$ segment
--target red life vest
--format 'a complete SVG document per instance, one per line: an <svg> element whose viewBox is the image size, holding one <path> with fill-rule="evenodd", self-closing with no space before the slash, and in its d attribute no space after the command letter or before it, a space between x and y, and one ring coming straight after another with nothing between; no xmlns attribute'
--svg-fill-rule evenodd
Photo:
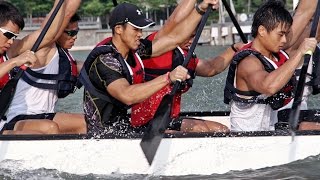
<svg viewBox="0 0 320 180"><path fill-rule="evenodd" d="M7 73L5 74L1 77L0 78L0 90L3 88L10 79L10 75L11 74ZM4 62L5 62L3 54L0 58L0 64Z"/></svg>
<svg viewBox="0 0 320 180"><path fill-rule="evenodd" d="M132 51L133 56L134 54L135 67L133 67L126 62L128 61L125 61L126 67L123 68L127 68L131 76L131 78L126 77L126 78L130 84L136 84L143 83L144 81L144 77L145 75L144 70L144 66L140 57L136 52ZM105 45L111 42L112 38L113 37L108 37L97 44L96 47L103 45Z"/></svg>
<svg viewBox="0 0 320 180"><path fill-rule="evenodd" d="M160 90L144 101L133 106L131 114L131 125L135 127L144 125L148 123L153 117L162 99L165 95L170 93L172 89L172 85L167 85ZM143 60L143 64L145 68L146 77L154 77L150 79L147 78L146 81L150 80L160 75L165 74L173 69L174 69L173 64L174 55L174 51L169 51L157 57L153 57L149 59ZM188 87L179 92L175 94L173 102L171 112L171 118L175 118L179 116L180 111L181 107L181 94L189 89ZM188 69L195 70L198 60L194 58L195 59L191 59L188 65ZM157 33L153 33L147 38L152 41ZM180 47L180 51L183 56L187 55L186 51L182 52ZM184 58L182 58L181 63L183 62ZM157 74L153 72L159 72Z"/></svg>

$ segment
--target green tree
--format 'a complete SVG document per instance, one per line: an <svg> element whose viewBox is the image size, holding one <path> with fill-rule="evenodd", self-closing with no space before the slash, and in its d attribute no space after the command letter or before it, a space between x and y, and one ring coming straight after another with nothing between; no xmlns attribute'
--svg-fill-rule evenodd
<svg viewBox="0 0 320 180"><path fill-rule="evenodd" d="M28 17L28 21L31 22L33 16L44 16L49 12L53 5L53 0L13 0L9 0L12 4L16 6L24 17Z"/></svg>
<svg viewBox="0 0 320 180"><path fill-rule="evenodd" d="M85 0L87 1L83 1L81 8L81 12L83 12L83 15L88 16L100 16L104 14L105 10L105 8L106 8L104 3L99 0Z"/></svg>
<svg viewBox="0 0 320 180"><path fill-rule="evenodd" d="M8 0L19 9L23 15L28 16L32 16L33 14L40 15L46 14L49 12L53 5L54 0L23 0L25 1L17 0Z"/></svg>

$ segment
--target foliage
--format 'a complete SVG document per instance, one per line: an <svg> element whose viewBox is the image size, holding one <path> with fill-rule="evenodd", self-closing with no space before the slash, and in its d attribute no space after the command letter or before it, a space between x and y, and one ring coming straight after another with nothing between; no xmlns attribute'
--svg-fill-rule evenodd
<svg viewBox="0 0 320 180"><path fill-rule="evenodd" d="M54 0L6 0L12 3L19 8L22 14L26 17L39 16L43 16L47 14L50 10L53 4ZM177 4L177 0L117 0L118 3L127 2L131 3L136 4L142 9L146 9L155 16L157 16L157 11L165 15L168 9L171 13L173 9ZM112 0L82 0L81 6L79 10L80 14L84 16L107 16L110 12L112 10L113 6ZM251 13L255 12L258 7L266 0L233 0L236 12L239 13ZM218 13L214 13L210 17L211 20L217 20L218 16ZM289 10L291 5L292 8L292 1L284 0L288 5ZM156 19L162 19L167 17L152 17Z"/></svg>
<svg viewBox="0 0 320 180"><path fill-rule="evenodd" d="M24 16L40 15L43 16L47 14L50 10L53 4L53 0L9 0L9 2L10 2L16 6L21 12Z"/></svg>
<svg viewBox="0 0 320 180"><path fill-rule="evenodd" d="M105 4L103 3L99 0L85 0L87 1L83 1L83 3L81 7L81 10L85 16L100 16L104 14L105 10Z"/></svg>

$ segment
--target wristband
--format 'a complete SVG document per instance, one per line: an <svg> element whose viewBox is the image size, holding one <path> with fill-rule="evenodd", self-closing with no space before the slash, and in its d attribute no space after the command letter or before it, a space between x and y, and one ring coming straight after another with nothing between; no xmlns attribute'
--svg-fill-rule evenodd
<svg viewBox="0 0 320 180"><path fill-rule="evenodd" d="M235 52L239 51L234 47L235 43L234 42L231 46L232 50Z"/></svg>
<svg viewBox="0 0 320 180"><path fill-rule="evenodd" d="M204 15L205 13L206 12L202 10L198 7L198 3L196 3L195 6L196 11L201 15Z"/></svg>

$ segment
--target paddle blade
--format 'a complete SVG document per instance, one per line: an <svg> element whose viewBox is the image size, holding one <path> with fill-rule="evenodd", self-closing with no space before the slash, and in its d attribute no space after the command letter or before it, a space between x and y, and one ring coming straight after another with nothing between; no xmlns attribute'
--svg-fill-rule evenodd
<svg viewBox="0 0 320 180"><path fill-rule="evenodd" d="M173 99L173 95L169 94L168 94L163 97L163 98L154 116L154 117L149 124L147 130L146 130L141 142L140 141L140 145L147 159L149 164L151 165L154 158L157 150L159 146L165 130L170 122L171 120L170 116L172 103Z"/></svg>

